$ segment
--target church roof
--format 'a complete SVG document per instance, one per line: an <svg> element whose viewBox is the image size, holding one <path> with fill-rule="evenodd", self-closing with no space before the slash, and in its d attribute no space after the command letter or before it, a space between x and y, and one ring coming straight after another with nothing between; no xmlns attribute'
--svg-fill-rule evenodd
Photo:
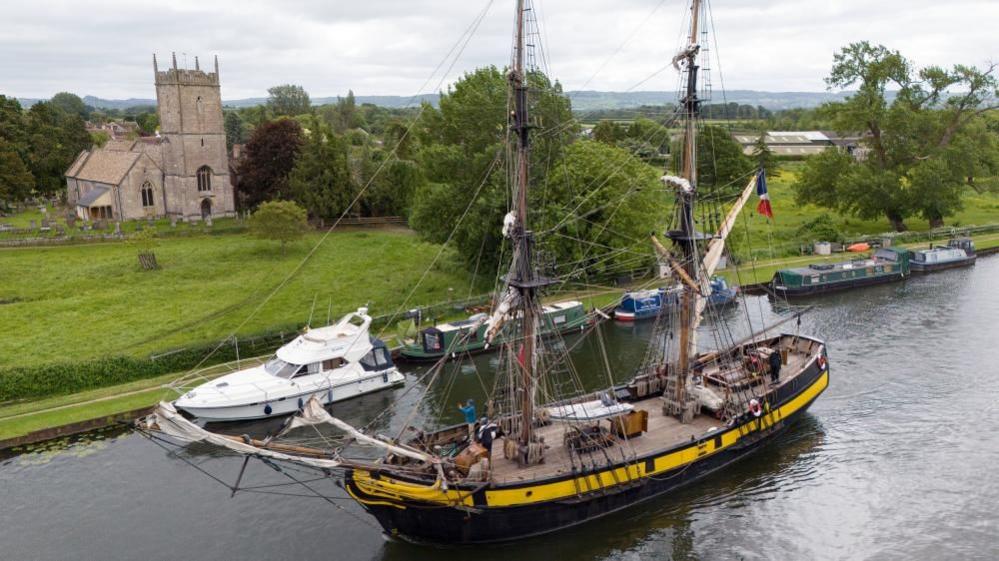
<svg viewBox="0 0 999 561"><path fill-rule="evenodd" d="M137 160L142 154L138 152L105 150L95 150L84 162L82 166L73 174L73 167L66 173L67 177L74 177L79 180L90 181L114 185L119 184Z"/></svg>
<svg viewBox="0 0 999 561"><path fill-rule="evenodd" d="M111 151L130 151L135 146L136 142L135 140L119 139L108 140L103 149Z"/></svg>
<svg viewBox="0 0 999 561"><path fill-rule="evenodd" d="M65 174L68 177L75 177L78 172L83 165L85 161L90 154L90 150L82 150Z"/></svg>
<svg viewBox="0 0 999 561"><path fill-rule="evenodd" d="M109 189L104 187L95 187L83 194L77 203L77 206L88 207L95 203L98 199L109 191Z"/></svg>

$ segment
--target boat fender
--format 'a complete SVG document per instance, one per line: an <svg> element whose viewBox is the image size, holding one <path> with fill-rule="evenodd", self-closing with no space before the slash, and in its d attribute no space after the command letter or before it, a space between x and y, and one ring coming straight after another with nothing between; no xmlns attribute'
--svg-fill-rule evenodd
<svg viewBox="0 0 999 561"><path fill-rule="evenodd" d="M749 408L752 413L755 417L760 417L762 413L762 407L759 401L755 398L749 401Z"/></svg>
<svg viewBox="0 0 999 561"><path fill-rule="evenodd" d="M826 360L825 356L821 355L819 355L817 359L817 363L819 367L820 371L824 371L826 368Z"/></svg>
<svg viewBox="0 0 999 561"><path fill-rule="evenodd" d="M304 408L304 403L303 398L299 397L298 402L298 407L299 411L302 411Z"/></svg>
<svg viewBox="0 0 999 561"><path fill-rule="evenodd" d="M331 403L333 402L333 398L332 389L330 388L327 393L327 403Z"/></svg>
<svg viewBox="0 0 999 561"><path fill-rule="evenodd" d="M265 415L269 415L271 414L273 410L270 404L266 404L264 410Z"/></svg>

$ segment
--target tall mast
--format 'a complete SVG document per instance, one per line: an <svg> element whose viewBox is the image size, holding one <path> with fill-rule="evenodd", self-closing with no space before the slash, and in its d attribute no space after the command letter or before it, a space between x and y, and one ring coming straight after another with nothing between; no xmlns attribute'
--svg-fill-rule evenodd
<svg viewBox="0 0 999 561"><path fill-rule="evenodd" d="M682 100L685 116L681 174L690 186L689 190L678 189L679 229L669 233L675 244L681 249L683 257L683 268L687 275L699 283L699 269L696 257L697 232L694 221L694 209L697 186L696 127L700 102L697 98L697 82L698 28L701 0L692 0L690 34L687 48L679 57L686 59L687 80L685 96ZM684 284L680 304L680 336L676 383L674 388L675 412L684 421L689 420L687 386L694 338L693 327L696 297L693 287Z"/></svg>
<svg viewBox="0 0 999 561"><path fill-rule="evenodd" d="M532 260L533 235L528 226L528 200L529 178L530 126L528 110L528 91L524 66L525 52L525 0L517 0L516 36L513 66L509 75L514 102L510 125L517 138L517 145L515 165L515 212L516 222L513 230L514 252L508 283L519 292L523 339L521 351L517 353L520 372L520 393L521 411L518 460L523 466L540 460L540 453L530 454L531 445L534 440L533 429L535 382L536 316L537 289L550 282L535 275Z"/></svg>

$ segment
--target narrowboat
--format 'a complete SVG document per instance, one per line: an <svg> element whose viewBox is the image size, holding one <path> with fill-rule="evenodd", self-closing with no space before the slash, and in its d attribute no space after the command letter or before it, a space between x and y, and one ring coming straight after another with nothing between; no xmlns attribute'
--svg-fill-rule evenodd
<svg viewBox="0 0 999 561"><path fill-rule="evenodd" d="M435 361L446 355L454 356L487 351L486 333L488 326L486 314L476 314L464 320L450 322L429 327L420 331L416 340L403 346L399 354L401 359L417 362L424 361ZM565 301L543 306L543 319L541 330L542 335L563 334L584 329L592 322L581 301ZM499 348L497 342L493 341L489 348ZM503 332L498 338L503 340Z"/></svg>
<svg viewBox="0 0 999 561"><path fill-rule="evenodd" d="M973 240L969 238L956 238L948 241L946 246L931 247L927 249L915 250L910 261L910 268L913 273L925 273L972 265L976 262L976 254Z"/></svg>
<svg viewBox="0 0 999 561"><path fill-rule="evenodd" d="M679 296L682 292L682 286L675 286L670 288L662 287L655 289L628 292L623 295L621 302L614 312L614 318L619 321L634 321L655 318L663 308L675 307L679 301ZM739 292L739 287L730 287L724 278L716 276L710 280L711 293L707 298L707 306L724 306L735 302Z"/></svg>
<svg viewBox="0 0 999 561"><path fill-rule="evenodd" d="M911 252L905 249L889 248L880 248L870 257L835 263L820 263L798 268L779 270L774 276L771 282L773 293L778 296L789 297L807 296L845 290L857 287L899 281L910 275Z"/></svg>

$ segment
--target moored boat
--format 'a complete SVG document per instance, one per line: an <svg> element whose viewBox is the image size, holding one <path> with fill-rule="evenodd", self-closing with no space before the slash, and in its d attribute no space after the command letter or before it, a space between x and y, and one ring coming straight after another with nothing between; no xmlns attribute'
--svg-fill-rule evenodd
<svg viewBox="0 0 999 561"><path fill-rule="evenodd" d="M974 243L970 238L956 238L948 241L946 246L931 247L927 249L914 250L910 262L911 272L916 273L925 273L948 269L973 265L976 260L976 255Z"/></svg>
<svg viewBox="0 0 999 561"><path fill-rule="evenodd" d="M273 357L260 365L238 371L207 382L182 395L175 403L177 407L205 421L231 421L257 419L291 414L301 409L313 395L324 405L402 384L405 378L394 365L386 345L368 334L371 321L366 308L360 308L333 325L307 330L292 341L278 349Z"/></svg>
<svg viewBox="0 0 999 561"><path fill-rule="evenodd" d="M450 322L426 328L419 332L416 340L403 346L399 352L399 358L415 362L426 361L435 361L445 356L472 354L500 348L499 344L505 340L505 331L501 331L498 337L491 344L487 345L486 336L488 327L486 314L477 314L464 320ZM592 323L592 319L586 312L583 303L579 301L562 301L543 306L542 315L541 336L570 333L583 330Z"/></svg>
<svg viewBox="0 0 999 561"><path fill-rule="evenodd" d="M654 289L627 292L623 295L620 303L614 310L613 314L615 319L621 321L634 321L654 318L664 310L678 305L678 296L682 293L682 287L675 286L670 288L662 287ZM724 278L716 276L711 279L711 293L708 297L708 305L717 307L732 304L737 300L740 289L736 286L730 286Z"/></svg>
<svg viewBox="0 0 999 561"><path fill-rule="evenodd" d="M809 296L845 290L864 286L899 281L909 276L911 252L905 249L881 248L876 250L871 257L833 263L819 263L803 267L779 270L774 276L771 282L771 289L775 295L785 297Z"/></svg>

